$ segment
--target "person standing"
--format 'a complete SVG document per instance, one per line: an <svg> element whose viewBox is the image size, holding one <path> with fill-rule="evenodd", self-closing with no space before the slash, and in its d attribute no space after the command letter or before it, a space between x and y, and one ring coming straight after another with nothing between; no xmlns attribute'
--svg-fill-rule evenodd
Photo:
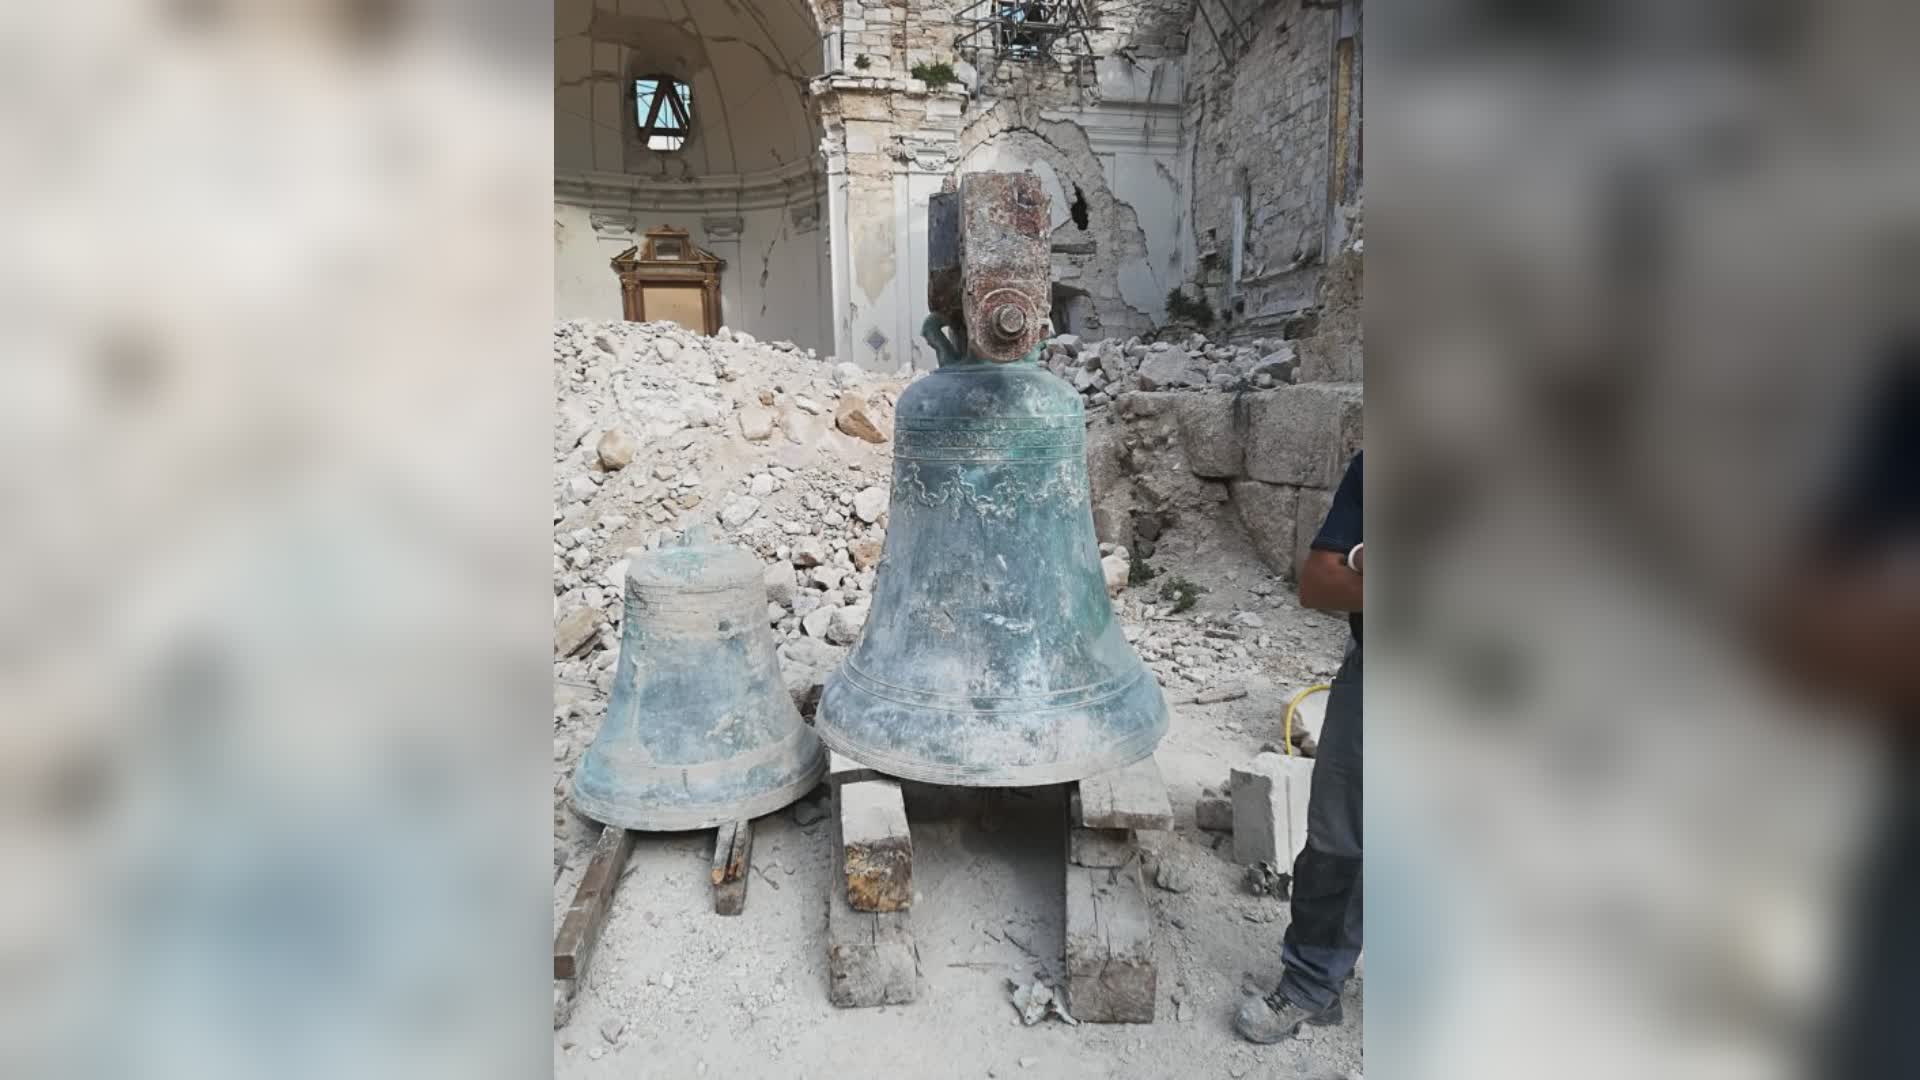
<svg viewBox="0 0 1920 1080"><path fill-rule="evenodd" d="M1271 994L1246 1000L1233 1018L1235 1031L1247 1041L1268 1045L1294 1036L1302 1024L1335 1025L1342 1021L1341 990L1357 964L1362 944L1362 829L1363 573L1362 456L1357 453L1349 464L1300 573L1299 594L1302 606L1348 615L1351 634L1343 664L1333 680L1313 771L1306 844L1292 867L1291 914L1282 949L1283 976Z"/></svg>

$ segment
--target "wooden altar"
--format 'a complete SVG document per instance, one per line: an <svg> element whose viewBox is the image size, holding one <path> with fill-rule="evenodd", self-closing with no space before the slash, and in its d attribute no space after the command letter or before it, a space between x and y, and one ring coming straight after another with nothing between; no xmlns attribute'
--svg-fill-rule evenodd
<svg viewBox="0 0 1920 1080"><path fill-rule="evenodd" d="M610 262L621 283L624 319L631 321L668 320L697 333L712 336L722 324L719 275L726 262L691 243L688 231L664 226L646 231L641 244L628 248Z"/></svg>

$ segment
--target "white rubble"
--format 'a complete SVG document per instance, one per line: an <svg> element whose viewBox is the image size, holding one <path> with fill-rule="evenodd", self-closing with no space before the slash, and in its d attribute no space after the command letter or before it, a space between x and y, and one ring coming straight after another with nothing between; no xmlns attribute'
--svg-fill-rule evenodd
<svg viewBox="0 0 1920 1080"><path fill-rule="evenodd" d="M717 540L746 547L765 560L769 623L783 650L815 640L856 640L865 616L888 496L893 408L908 376L875 373L780 342L762 343L738 331L703 337L668 323L570 321L556 324L553 337L556 404L554 562L557 681L595 690L602 700L579 708L603 710L617 652L629 550L654 550L694 525L705 525ZM855 435L830 422L834 416L860 416Z"/></svg>
<svg viewBox="0 0 1920 1080"><path fill-rule="evenodd" d="M1293 345L1285 341L1256 340L1246 345L1232 346L1210 343L1202 334L1190 333L1175 341L1144 342L1140 337L1084 342L1078 335L1065 334L1049 339L1041 361L1052 373L1068 381L1094 406L1104 405L1119 395L1138 390L1262 390L1295 383L1299 365Z"/></svg>

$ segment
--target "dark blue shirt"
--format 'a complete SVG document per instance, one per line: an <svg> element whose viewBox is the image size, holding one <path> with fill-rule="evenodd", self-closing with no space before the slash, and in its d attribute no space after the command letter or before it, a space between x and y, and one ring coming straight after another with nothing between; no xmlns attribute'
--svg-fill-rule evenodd
<svg viewBox="0 0 1920 1080"><path fill-rule="evenodd" d="M1362 451L1353 457L1336 491L1326 519L1310 545L1312 549L1336 552L1344 558L1355 546L1363 542L1362 483ZM1362 612L1352 612L1349 617L1351 631L1356 642L1362 639Z"/></svg>

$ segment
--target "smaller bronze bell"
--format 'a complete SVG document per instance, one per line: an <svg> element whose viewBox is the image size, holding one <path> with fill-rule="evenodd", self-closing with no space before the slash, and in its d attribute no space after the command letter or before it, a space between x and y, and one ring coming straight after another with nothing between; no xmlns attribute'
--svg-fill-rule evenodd
<svg viewBox="0 0 1920 1080"><path fill-rule="evenodd" d="M649 831L693 830L761 816L791 804L819 783L827 768L823 747L801 717L783 683L766 614L767 603L760 560L741 548L713 544L696 528L677 546L633 557L626 576L621 650L605 719L574 775L572 800L579 813L610 826Z"/></svg>

